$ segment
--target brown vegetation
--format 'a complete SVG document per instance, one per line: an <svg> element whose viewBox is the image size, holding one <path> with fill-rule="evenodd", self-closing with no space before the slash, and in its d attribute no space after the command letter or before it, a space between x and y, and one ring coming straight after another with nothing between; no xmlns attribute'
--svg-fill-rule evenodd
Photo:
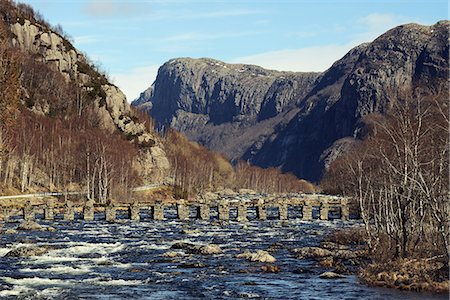
<svg viewBox="0 0 450 300"><path fill-rule="evenodd" d="M367 242L375 264L362 273L372 282L376 270L393 267L382 263L389 260L398 265L399 270L405 267L405 259L415 259L419 262L431 257L441 257L444 267L448 271L449 243L449 233L448 220L450 209L448 184L449 174L449 145L448 90L433 94L409 95L397 98L393 103L392 108L386 116L376 115L369 116L366 121L370 130L368 137L345 156L334 162L322 183L324 190L333 190L352 197L357 201L365 227ZM418 280L429 280L418 273L411 271ZM418 290L427 288L416 286L410 288ZM436 281L441 280L429 274Z"/></svg>

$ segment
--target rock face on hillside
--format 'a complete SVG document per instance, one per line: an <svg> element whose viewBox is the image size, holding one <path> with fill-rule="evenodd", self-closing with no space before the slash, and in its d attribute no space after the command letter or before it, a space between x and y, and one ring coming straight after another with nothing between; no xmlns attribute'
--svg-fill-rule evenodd
<svg viewBox="0 0 450 300"><path fill-rule="evenodd" d="M111 132L117 130L121 132L129 138L133 138L137 144L154 145L149 151L142 151L140 162L137 168L142 176L151 180L162 180L169 167L169 163L158 137L146 129L145 125L133 118L133 114L124 94L115 86L102 77L89 64L84 55L74 48L71 43L61 36L38 23L33 23L25 19L11 25L12 45L20 48L26 52L35 54L37 59L49 64L53 64L64 77L66 81L75 83L87 91L97 91L94 109L99 118L100 125ZM33 112L40 109L32 107Z"/></svg>
<svg viewBox="0 0 450 300"><path fill-rule="evenodd" d="M263 167L277 167L309 180L318 181L329 164L359 138L363 129L362 118L373 112L386 113L401 90L422 89L436 93L448 90L449 54L448 38L449 21L442 21L433 26L424 26L412 24L397 27L387 32L371 43L363 44L351 50L322 74L300 73L287 73L265 70L256 66L232 65L209 59L174 59L161 66L153 88L134 103L139 106L145 105L158 122L169 125L185 133L188 137L205 145L211 149L223 152L233 159L244 159Z"/></svg>
<svg viewBox="0 0 450 300"><path fill-rule="evenodd" d="M397 27L387 32L369 44L364 44L351 50L345 57L338 61L320 77L316 85L300 104L300 110L283 131L276 132L256 153L248 153L244 156L254 163L264 167L277 166L286 171L292 171L298 176L316 181L320 179L327 164L350 144L353 138L358 138L362 127L361 118L373 112L385 113L395 101L396 93L418 88L436 93L448 90L449 54L448 37L449 21L442 21L433 26L424 26L412 24Z"/></svg>
<svg viewBox="0 0 450 300"><path fill-rule="evenodd" d="M199 142L214 150L222 152L234 159L238 159L255 142L262 141L273 132L273 125L281 122L280 114L284 115L290 108L294 108L298 99L302 99L311 89L318 75L317 73L303 73L281 72L266 70L260 67L249 65L233 65L210 59L199 59L181 58L171 60L163 65L159 70L157 78L153 86L141 95L133 104L145 110L150 110L150 114L161 124L167 124L185 134L191 139Z"/></svg>

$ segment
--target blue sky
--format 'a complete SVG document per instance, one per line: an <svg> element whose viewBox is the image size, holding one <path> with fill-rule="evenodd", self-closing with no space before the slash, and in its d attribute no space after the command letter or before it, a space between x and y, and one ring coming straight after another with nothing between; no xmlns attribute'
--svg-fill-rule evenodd
<svg viewBox="0 0 450 300"><path fill-rule="evenodd" d="M448 0L346 0L340 1L324 0L166 0L28 0L21 1L32 5L53 25L60 24L73 39L77 48L88 54L91 59L99 63L126 95L130 102L154 82L158 67L173 57L210 57L232 63L250 63L273 69L293 71L323 71L353 47L363 42L371 41L379 35L394 26L411 22L431 25L439 20L448 19Z"/></svg>

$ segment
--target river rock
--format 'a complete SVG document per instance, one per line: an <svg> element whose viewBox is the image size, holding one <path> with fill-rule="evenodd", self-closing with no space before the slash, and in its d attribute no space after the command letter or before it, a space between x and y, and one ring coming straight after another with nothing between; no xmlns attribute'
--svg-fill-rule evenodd
<svg viewBox="0 0 450 300"><path fill-rule="evenodd" d="M183 242L179 242L174 244L171 246L171 249L180 249L184 250L189 253L195 254L210 255L223 253L219 246L213 244L205 245L198 245L190 243Z"/></svg>
<svg viewBox="0 0 450 300"><path fill-rule="evenodd" d="M5 256L8 257L21 257L38 256L42 255L48 252L49 251L48 247L41 247L33 245L31 246L22 246L14 249L8 252Z"/></svg>
<svg viewBox="0 0 450 300"><path fill-rule="evenodd" d="M277 273L281 271L280 267L279 266L271 265L263 265L265 266L261 266L260 269L265 273Z"/></svg>
<svg viewBox="0 0 450 300"><path fill-rule="evenodd" d="M322 242L320 245L322 246L320 247L328 250L349 250L349 247L346 245L344 245L332 242Z"/></svg>
<svg viewBox="0 0 450 300"><path fill-rule="evenodd" d="M301 248L297 248L292 250L297 256L299 258L319 258L328 257L332 256L332 252L329 250L317 247L303 247Z"/></svg>
<svg viewBox="0 0 450 300"><path fill-rule="evenodd" d="M172 251L168 251L161 255L164 257L171 258L179 257L183 255L183 253L179 252Z"/></svg>
<svg viewBox="0 0 450 300"><path fill-rule="evenodd" d="M276 258L271 255L266 251L260 250L255 251L257 252L252 253L247 251L236 256L238 258L243 258L248 260L254 262L271 263L276 262Z"/></svg>
<svg viewBox="0 0 450 300"><path fill-rule="evenodd" d="M323 279L330 279L345 278L345 276L332 272L325 272L319 275L319 277Z"/></svg>
<svg viewBox="0 0 450 300"><path fill-rule="evenodd" d="M39 231L43 230L43 227L34 221L28 220L27 221L23 221L18 227L17 229L19 230L34 231Z"/></svg>
<svg viewBox="0 0 450 300"><path fill-rule="evenodd" d="M200 262L185 262L187 263L182 263L177 267L180 268L202 268L206 267L206 265Z"/></svg>

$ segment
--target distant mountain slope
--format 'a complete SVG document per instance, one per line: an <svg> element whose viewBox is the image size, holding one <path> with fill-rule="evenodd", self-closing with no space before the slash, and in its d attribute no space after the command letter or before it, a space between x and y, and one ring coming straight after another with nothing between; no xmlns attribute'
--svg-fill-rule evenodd
<svg viewBox="0 0 450 300"><path fill-rule="evenodd" d="M273 132L274 125L281 122L281 112L287 118L286 111L296 106L296 101L303 98L311 89L319 73L298 73L273 71L250 65L236 65L228 64L212 59L201 59L181 58L171 60L163 65L159 70L157 78L153 86L141 95L133 104L144 109L149 110L152 117L161 124L168 124L172 127L182 132L191 139L199 142L213 150L220 151L233 159L238 159L254 143L264 139Z"/></svg>
<svg viewBox="0 0 450 300"><path fill-rule="evenodd" d="M256 154L248 153L244 156L257 165L265 167L274 166L280 167L285 171L292 171L298 176L315 181L320 179L326 166L340 153L353 138L357 138L363 127L361 121L364 116L374 112L384 113L391 107L398 93L414 90L422 92L448 95L449 53L449 21L443 21L431 26L423 26L415 24L400 26L388 31L371 43L362 45L352 50L323 74L312 91L301 103L299 112L284 130L277 132Z"/></svg>
<svg viewBox="0 0 450 300"><path fill-rule="evenodd" d="M316 181L320 179L326 166L359 136L363 129L362 118L373 112L384 112L389 109L396 94L403 90L423 90L427 92L437 93L448 90L448 39L449 21L442 21L432 26L412 24L397 27L387 32L371 43L363 44L353 49L322 74L302 73L288 73L265 70L256 66L230 65L210 59L174 59L161 66L152 90L133 104L146 108L159 123L169 125L183 132L190 138L212 149L223 152L233 159L244 159L263 167L278 167L285 171L290 171L302 178Z"/></svg>

